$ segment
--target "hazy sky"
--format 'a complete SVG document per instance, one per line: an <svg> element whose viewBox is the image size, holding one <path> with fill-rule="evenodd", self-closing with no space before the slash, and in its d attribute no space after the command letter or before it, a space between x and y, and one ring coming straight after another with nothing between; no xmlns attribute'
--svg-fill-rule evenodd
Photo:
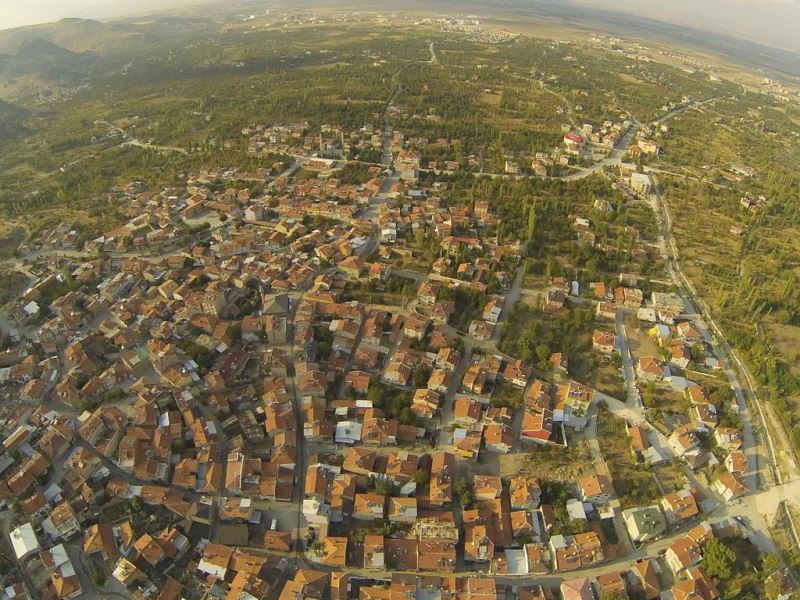
<svg viewBox="0 0 800 600"><path fill-rule="evenodd" d="M800 0L570 0L575 4L580 4L600 8L634 13L655 19L733 35L753 40L769 46L779 47L800 52Z"/></svg>
<svg viewBox="0 0 800 600"><path fill-rule="evenodd" d="M800 0L562 0L566 3L582 4L612 10L619 10L653 18L742 36L770 45L800 51ZM0 29L35 23L51 21L70 16L110 18L159 9L176 4L187 4L193 0L0 0ZM355 0L345 0L345 4L354 4Z"/></svg>
<svg viewBox="0 0 800 600"><path fill-rule="evenodd" d="M187 4L187 0L0 0L0 29L9 28L25 25L52 21L67 17L78 17L105 19L134 14L146 11L156 11L172 5Z"/></svg>

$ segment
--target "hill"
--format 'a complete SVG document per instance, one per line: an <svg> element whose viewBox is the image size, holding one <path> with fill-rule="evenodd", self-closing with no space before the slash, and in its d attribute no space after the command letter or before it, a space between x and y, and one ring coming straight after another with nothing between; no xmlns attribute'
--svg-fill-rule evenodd
<svg viewBox="0 0 800 600"><path fill-rule="evenodd" d="M107 24L87 19L64 19L57 22L18 28L4 31L0 31L0 53L9 54L16 54L34 41L47 42L76 53L91 52L104 52L130 35L130 26L115 24Z"/></svg>
<svg viewBox="0 0 800 600"><path fill-rule="evenodd" d="M25 130L24 124L24 120L27 116L27 111L20 107L0 99L0 139L9 139L21 133Z"/></svg>
<svg viewBox="0 0 800 600"><path fill-rule="evenodd" d="M39 38L27 40L22 43L15 54L16 57L44 60L50 60L59 61L80 59L80 54L72 51L56 44L51 41Z"/></svg>

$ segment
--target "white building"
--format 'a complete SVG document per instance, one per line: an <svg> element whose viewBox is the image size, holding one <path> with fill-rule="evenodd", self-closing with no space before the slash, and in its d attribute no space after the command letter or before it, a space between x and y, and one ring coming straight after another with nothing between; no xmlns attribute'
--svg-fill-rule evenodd
<svg viewBox="0 0 800 600"><path fill-rule="evenodd" d="M17 559L21 560L40 550L40 546L32 525L31 523L26 523L11 531L10 536L11 542Z"/></svg>

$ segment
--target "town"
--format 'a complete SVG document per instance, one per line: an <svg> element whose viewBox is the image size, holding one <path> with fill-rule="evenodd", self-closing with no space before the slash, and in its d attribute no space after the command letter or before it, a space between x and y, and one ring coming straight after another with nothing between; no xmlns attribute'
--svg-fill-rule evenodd
<svg viewBox="0 0 800 600"><path fill-rule="evenodd" d="M800 474L779 440L780 421L766 408L706 302L685 274L687 255L677 249L664 179L706 184L711 179L658 161L674 147L673 122L739 99L740 92L688 95L657 106L642 120L613 104L594 120L564 98L557 134L494 154L440 125L443 111L403 102L400 83L371 123L253 118L198 147L167 146L140 132L153 125L145 118L90 121L93 147L184 159L217 148L228 163L215 160L174 173L170 186L129 179L94 198L122 220L96 236L66 216L49 222L19 244L7 262L26 285L0 310L0 600L132 597L171 600L182 598L361 600L400 599L535 600L790 598L800 590L791 564ZM759 171L740 162L723 162L712 185L735 194L730 221L715 234L733 242L747 235L745 221L768 212L776 201L758 188ZM516 44L518 35L483 28L477 16L423 18L415 22L478 45ZM426 39L425 56L398 68L436 68L452 47ZM530 86L560 99L552 78L530 70ZM480 91L482 102L495 106L499 85ZM319 17L289 16L291 26L320 24ZM762 596L736 596L749 587Z"/></svg>

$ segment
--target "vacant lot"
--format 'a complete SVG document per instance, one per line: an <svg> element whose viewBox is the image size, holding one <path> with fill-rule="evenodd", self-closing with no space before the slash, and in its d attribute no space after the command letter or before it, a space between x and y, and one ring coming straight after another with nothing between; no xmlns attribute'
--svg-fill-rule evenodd
<svg viewBox="0 0 800 600"><path fill-rule="evenodd" d="M655 481L650 466L643 464L636 464L630 451L629 441L624 420L617 418L605 408L600 408L597 417L597 439L612 477L614 488L624 509L656 502L660 498L661 493Z"/></svg>
<svg viewBox="0 0 800 600"><path fill-rule="evenodd" d="M568 481L576 478L594 473L590 452L584 441L570 440L568 449L562 449L532 445L521 453L500 455L499 460L500 474L504 477L509 477L519 473L536 477L542 480Z"/></svg>

